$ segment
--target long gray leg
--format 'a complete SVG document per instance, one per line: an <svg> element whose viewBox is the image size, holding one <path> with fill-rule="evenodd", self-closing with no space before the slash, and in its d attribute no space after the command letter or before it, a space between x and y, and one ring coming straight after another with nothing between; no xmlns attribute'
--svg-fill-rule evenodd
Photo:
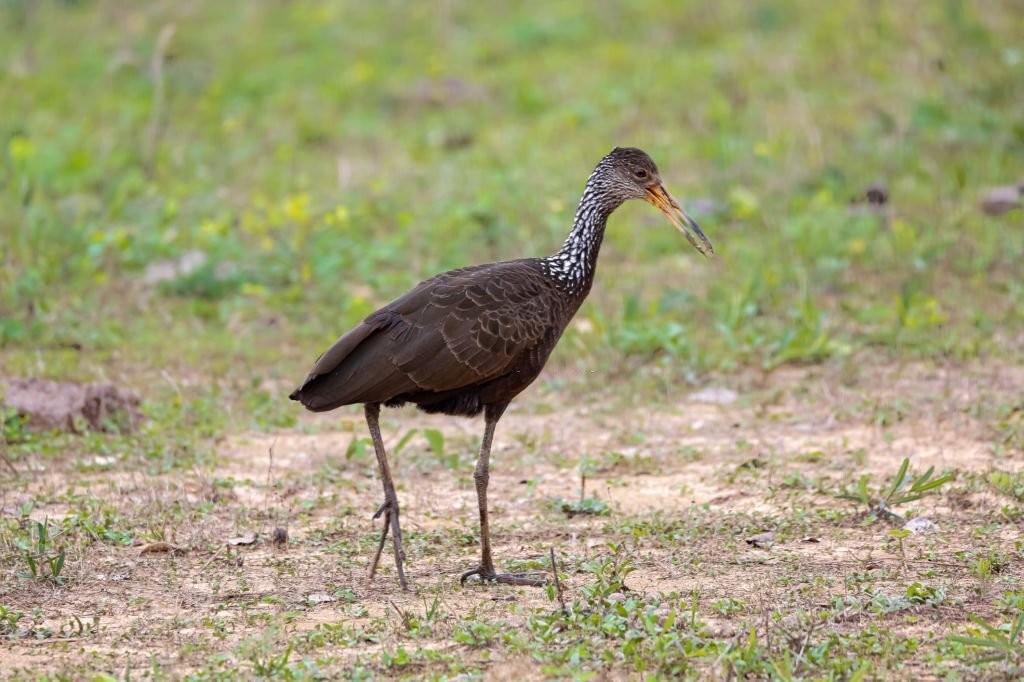
<svg viewBox="0 0 1024 682"><path fill-rule="evenodd" d="M409 590L403 566L405 556L402 547L402 539L399 520L399 506L390 471L379 427L380 404L368 402L365 406L365 415L377 458L384 491L385 502L373 517L376 519L383 514L384 522L380 542L370 570L370 579L374 577L381 553L390 527L393 541L395 562L402 590Z"/></svg>
<svg viewBox="0 0 1024 682"><path fill-rule="evenodd" d="M485 429L477 463L474 473L474 478L478 499L480 519L481 549L481 564L476 568L461 575L460 582L464 583L469 576L476 575L483 581L493 581L509 584L536 586L544 586L546 581L513 574L496 574L491 552L487 498L487 491L489 480L489 460L491 446L496 425L509 403L497 405L488 405L485 409Z"/></svg>

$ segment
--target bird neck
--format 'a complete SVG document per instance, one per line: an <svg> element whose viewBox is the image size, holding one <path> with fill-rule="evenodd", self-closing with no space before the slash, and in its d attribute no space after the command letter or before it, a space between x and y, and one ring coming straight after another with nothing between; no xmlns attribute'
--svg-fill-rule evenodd
<svg viewBox="0 0 1024 682"><path fill-rule="evenodd" d="M610 199L610 195L602 190L598 168L589 179L575 215L573 227L560 250L543 261L545 271L570 293L587 295L593 280L599 252L608 218L621 203Z"/></svg>

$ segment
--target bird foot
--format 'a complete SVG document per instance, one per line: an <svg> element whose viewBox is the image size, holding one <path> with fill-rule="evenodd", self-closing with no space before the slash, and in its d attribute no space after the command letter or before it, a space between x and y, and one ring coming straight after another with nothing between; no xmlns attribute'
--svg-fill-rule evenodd
<svg viewBox="0 0 1024 682"><path fill-rule="evenodd" d="M384 521L378 546L370 568L369 577L373 580L388 534L389 528L394 525L393 541L396 566L400 583L403 590L408 591L408 585L404 574L403 565L406 558L401 542L401 537L398 520L397 505L392 505L390 500L386 500L371 517L375 520L383 516Z"/></svg>
<svg viewBox="0 0 1024 682"><path fill-rule="evenodd" d="M464 585L467 579L472 576L477 576L482 584L490 582L504 584L526 586L542 587L548 584L547 578L543 578L529 577L533 575L537 576L542 574L500 574L495 572L493 568L485 569L482 565L475 568L462 574L460 578L460 584Z"/></svg>

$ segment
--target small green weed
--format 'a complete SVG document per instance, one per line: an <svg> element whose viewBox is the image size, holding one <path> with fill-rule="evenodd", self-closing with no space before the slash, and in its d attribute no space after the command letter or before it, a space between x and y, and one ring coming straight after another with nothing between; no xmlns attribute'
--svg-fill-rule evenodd
<svg viewBox="0 0 1024 682"><path fill-rule="evenodd" d="M559 497L550 503L552 507L564 513L570 518L579 515L606 516L611 515L611 509L607 503L595 497L588 497L575 501L567 501Z"/></svg>
<svg viewBox="0 0 1024 682"><path fill-rule="evenodd" d="M21 611L0 604L0 636L8 638L15 638L19 630L18 624L24 615Z"/></svg>
<svg viewBox="0 0 1024 682"><path fill-rule="evenodd" d="M989 473L988 479L988 483L991 488L1001 494L1009 496L1019 500L1024 500L1024 474L1020 473L1015 474L997 470Z"/></svg>
<svg viewBox="0 0 1024 682"><path fill-rule="evenodd" d="M955 635L948 637L951 641L979 648L986 653L971 662L976 665L1001 661L1012 666L1019 672L1024 664L1024 642L1021 637L1024 627L1024 611L1020 611L1010 623L996 628L975 615L969 615L969 620L979 627L969 635Z"/></svg>
<svg viewBox="0 0 1024 682"><path fill-rule="evenodd" d="M504 624L500 623L488 623L472 620L474 621L465 621L457 625L453 633L453 639L457 642L475 648L481 648L489 646L494 640L499 638Z"/></svg>
<svg viewBox="0 0 1024 682"><path fill-rule="evenodd" d="M65 578L61 575L65 565L66 555L64 548L56 546L55 541L61 536L60 531L55 535L51 534L51 529L48 518L40 522L28 522L27 533L20 537L15 537L14 541L21 550L21 556L25 563L27 571L22 573L22 577L38 580L50 581L56 584L63 584Z"/></svg>
<svg viewBox="0 0 1024 682"><path fill-rule="evenodd" d="M424 598L422 616L411 609L400 608L392 601L391 606L399 617L402 634L413 639L426 638L433 634L434 628L448 619L448 614L442 610L442 594L439 589L428 602Z"/></svg>
<svg viewBox="0 0 1024 682"><path fill-rule="evenodd" d="M746 603L742 600L730 597L713 601L710 606L713 611L724 616L730 616L742 613L746 611L747 607Z"/></svg>
<svg viewBox="0 0 1024 682"><path fill-rule="evenodd" d="M841 499L857 502L867 507L870 521L880 517L890 521L903 521L902 517L892 512L891 508L920 499L925 495L938 490L941 486L955 478L955 473L947 472L933 479L934 467L915 477L911 476L908 471L910 462L909 458L905 458L896 474L887 488L879 488L873 491L869 489L869 476L862 475L854 489L843 489L837 496Z"/></svg>

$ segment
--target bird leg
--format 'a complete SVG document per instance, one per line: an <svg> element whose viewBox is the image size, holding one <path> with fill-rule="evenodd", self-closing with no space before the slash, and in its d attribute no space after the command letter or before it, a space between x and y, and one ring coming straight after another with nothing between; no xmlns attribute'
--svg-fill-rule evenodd
<svg viewBox="0 0 1024 682"><path fill-rule="evenodd" d="M495 571L491 551L487 502L487 490L489 479L489 462L490 450L495 428L508 403L499 405L488 405L485 410L485 430L477 463L474 473L474 477L479 503L481 546L481 562L478 567L462 574L460 581L463 585L467 578L474 575L478 576L482 582L490 581L507 584L531 586L544 586L547 580L531 578L525 575L509 574L499 574Z"/></svg>
<svg viewBox="0 0 1024 682"><path fill-rule="evenodd" d="M386 514L380 539L370 570L370 579L374 577L388 534L390 523L390 514ZM385 501L378 509L371 518L375 520L384 515L389 508Z"/></svg>
<svg viewBox="0 0 1024 682"><path fill-rule="evenodd" d="M373 516L374 520L384 515L384 523L378 548L370 569L370 578L373 579L390 526L392 533L395 562L402 590L409 590L404 571L403 564L405 556L402 547L402 540L399 521L399 507L379 427L380 404L368 402L365 406L365 415L377 458L383 485L385 501Z"/></svg>

